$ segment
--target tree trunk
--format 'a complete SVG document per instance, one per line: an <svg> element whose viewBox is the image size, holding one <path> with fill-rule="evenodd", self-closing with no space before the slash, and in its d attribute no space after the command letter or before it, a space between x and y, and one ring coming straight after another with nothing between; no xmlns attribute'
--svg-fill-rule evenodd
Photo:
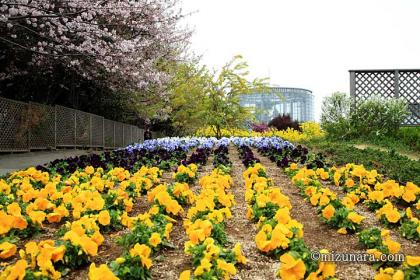
<svg viewBox="0 0 420 280"><path fill-rule="evenodd" d="M221 138L221 129L219 125L216 125L216 138L219 139Z"/></svg>

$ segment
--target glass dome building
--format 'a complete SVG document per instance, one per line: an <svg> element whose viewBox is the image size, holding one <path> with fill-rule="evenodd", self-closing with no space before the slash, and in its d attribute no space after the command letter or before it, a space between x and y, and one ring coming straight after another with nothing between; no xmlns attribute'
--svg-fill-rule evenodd
<svg viewBox="0 0 420 280"><path fill-rule="evenodd" d="M314 97L311 91L306 89L298 88L280 87L274 86L268 88L265 92L259 93L244 94L240 96L240 105L246 107L251 107L251 109L254 113L258 122L263 123L267 123L276 116L283 114L289 114L292 118L294 120L301 122L314 120Z"/></svg>

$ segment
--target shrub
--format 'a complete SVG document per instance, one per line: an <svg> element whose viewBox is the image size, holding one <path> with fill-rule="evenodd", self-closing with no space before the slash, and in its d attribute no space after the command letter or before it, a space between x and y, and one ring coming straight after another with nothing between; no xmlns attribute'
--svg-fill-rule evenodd
<svg viewBox="0 0 420 280"><path fill-rule="evenodd" d="M351 100L346 93L336 92L329 96L324 98L322 105L321 122L321 126L323 130L327 132L328 136L331 138L344 138L351 133L350 118Z"/></svg>
<svg viewBox="0 0 420 280"><path fill-rule="evenodd" d="M269 128L266 124L260 123L262 124L252 124L252 130L256 132L266 132Z"/></svg>
<svg viewBox="0 0 420 280"><path fill-rule="evenodd" d="M318 122L308 121L308 122L304 122L300 124L300 127L303 135L304 134L305 135L307 139L311 140L312 139L321 138L325 136L324 130L323 132L321 128L321 127Z"/></svg>
<svg viewBox="0 0 420 280"><path fill-rule="evenodd" d="M388 136L396 135L400 125L408 115L407 105L404 101L397 99L385 99L377 97L373 97L359 104L355 109L351 111L350 119L354 132L358 135Z"/></svg>
<svg viewBox="0 0 420 280"><path fill-rule="evenodd" d="M373 97L352 107L352 100L344 93L337 92L323 100L322 108L321 123L322 128L326 131L329 137L337 139L366 137L396 136L400 125L408 115L407 105L404 101L397 99L385 99L377 97Z"/></svg>
<svg viewBox="0 0 420 280"><path fill-rule="evenodd" d="M273 127L277 129L278 130L286 130L289 128L300 131L301 130L298 122L293 120L292 120L291 116L287 114L283 114L276 117L271 120L268 125L269 127Z"/></svg>
<svg viewBox="0 0 420 280"><path fill-rule="evenodd" d="M401 141L408 146L418 151L420 150L420 127L401 127L396 134L396 138Z"/></svg>
<svg viewBox="0 0 420 280"><path fill-rule="evenodd" d="M232 137L230 136L239 137L271 137L276 136L288 141L293 142L297 142L308 141L325 137L325 132L321 128L319 124L315 122L305 122L300 124L300 131L290 128L286 130L278 130L274 128L271 128L264 132L257 132L238 128L234 129L222 129L222 136L225 137ZM215 133L210 127L205 127L198 130L195 134L195 136L214 137Z"/></svg>

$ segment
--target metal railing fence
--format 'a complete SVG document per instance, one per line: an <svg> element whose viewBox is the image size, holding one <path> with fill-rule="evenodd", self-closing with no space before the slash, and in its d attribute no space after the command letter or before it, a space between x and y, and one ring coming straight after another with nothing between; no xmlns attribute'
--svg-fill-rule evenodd
<svg viewBox="0 0 420 280"><path fill-rule="evenodd" d="M144 130L132 125L122 123L106 119L100 116L77 110L57 105L51 106L32 102L26 103L12 100L0 97L0 152L6 152L27 151L39 149L54 149L60 147L73 147L113 149L123 147L135 142L142 142Z"/></svg>

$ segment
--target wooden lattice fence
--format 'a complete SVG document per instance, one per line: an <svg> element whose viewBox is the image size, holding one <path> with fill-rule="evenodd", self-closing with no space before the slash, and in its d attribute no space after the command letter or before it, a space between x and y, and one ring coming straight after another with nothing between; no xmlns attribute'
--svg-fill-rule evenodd
<svg viewBox="0 0 420 280"><path fill-rule="evenodd" d="M350 92L356 106L360 102L374 96L380 96L386 98L399 98L407 102L410 113L409 117L403 122L403 125L412 126L416 126L420 125L420 69L416 69L412 70L350 70Z"/></svg>

